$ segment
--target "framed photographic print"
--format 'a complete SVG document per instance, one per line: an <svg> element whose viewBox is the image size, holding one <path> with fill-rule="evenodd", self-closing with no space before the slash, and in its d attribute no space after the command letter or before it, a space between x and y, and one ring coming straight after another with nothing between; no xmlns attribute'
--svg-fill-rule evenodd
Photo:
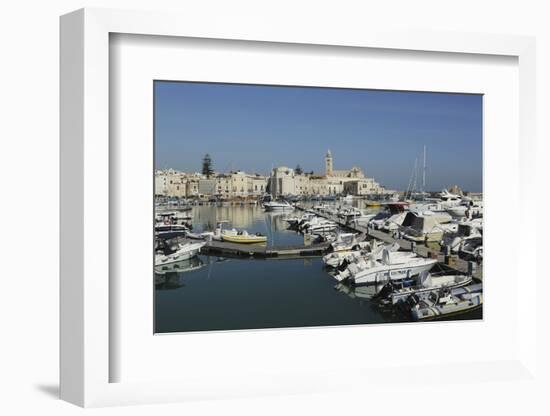
<svg viewBox="0 0 550 416"><path fill-rule="evenodd" d="M528 178L533 168L534 50L532 38L470 34L385 33L373 30L358 34L253 27L235 34L227 23L206 28L188 17L163 14L84 9L61 18L61 206L62 259L61 264L61 398L85 406L266 395L350 391L366 385L378 390L414 373L418 389L437 378L445 383L530 379L534 370L535 324L526 318L536 307L526 294L538 278L527 248L535 233L531 226L514 238L515 252L504 261L499 253L510 251L505 212L498 207L505 194L509 211L522 212L531 195ZM519 264L522 270L522 285L518 285Z"/></svg>
<svg viewBox="0 0 550 416"><path fill-rule="evenodd" d="M155 186L155 333L361 324L436 319L482 319L483 212L482 185L482 95L468 94L212 83L156 80L154 84ZM427 149L434 161L428 170ZM370 171L377 179L365 175Z"/></svg>

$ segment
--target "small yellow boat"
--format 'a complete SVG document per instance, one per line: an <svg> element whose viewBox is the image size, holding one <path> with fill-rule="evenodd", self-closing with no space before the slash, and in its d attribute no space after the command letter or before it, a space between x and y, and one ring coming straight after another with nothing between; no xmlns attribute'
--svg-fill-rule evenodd
<svg viewBox="0 0 550 416"><path fill-rule="evenodd" d="M245 230L241 231L233 230L223 230L221 236L222 240L228 242L245 244L266 243L267 241L267 237L263 235L257 234L250 234Z"/></svg>
<svg viewBox="0 0 550 416"><path fill-rule="evenodd" d="M367 201L366 203L366 207L372 208L376 207L380 207L381 205L382 204L378 201Z"/></svg>

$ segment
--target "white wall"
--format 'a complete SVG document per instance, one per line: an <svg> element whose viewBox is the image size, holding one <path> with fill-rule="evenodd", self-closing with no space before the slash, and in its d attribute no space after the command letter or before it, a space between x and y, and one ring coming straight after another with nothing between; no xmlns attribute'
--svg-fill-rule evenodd
<svg viewBox="0 0 550 416"><path fill-rule="evenodd" d="M137 0L39 1L4 1L0 14L0 37L2 44L0 71L1 139L0 163L3 197L0 206L3 221L1 261L2 295L0 303L2 322L2 341L0 345L1 392L0 413L8 415L27 414L80 414L80 409L54 399L57 391L58 361L58 25L58 16L84 6L148 9L171 9L194 13L208 24L208 16L213 13L226 15L238 23L239 15L268 16L284 25L301 25L305 32L310 21L323 24L328 28L360 31L366 25L413 27L431 27L435 29L533 35L538 36L538 120L540 167L544 167L548 148L550 103L550 34L545 1L464 0L460 1L425 0L301 2L293 1L248 2L236 0L225 2L149 1ZM144 407L95 410L95 414L183 414L225 414L314 414L379 413L388 407L409 414L425 413L425 405L409 406L409 401L391 397L391 392L377 397L351 397L344 392L332 395L239 400ZM434 382L434 391L425 393L447 405L436 410L450 415L472 411L476 414L543 414L548 408L538 407L549 391L531 391L528 383L513 385L504 382L497 385L488 383L482 392L458 385L455 392L462 391L455 399L444 400L451 393L440 390ZM28 218L28 235L22 235L22 218ZM33 184L32 201L22 184ZM454 407L458 400L468 400L468 405ZM547 371L547 354L540 354ZM549 351L546 334L545 352ZM541 236L549 233L541 228ZM540 198L547 198L545 191Z"/></svg>

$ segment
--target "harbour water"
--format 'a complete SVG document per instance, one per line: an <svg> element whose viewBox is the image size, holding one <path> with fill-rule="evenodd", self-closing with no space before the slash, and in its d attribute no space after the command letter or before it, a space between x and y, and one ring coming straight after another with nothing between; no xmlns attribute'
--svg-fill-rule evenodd
<svg viewBox="0 0 550 416"><path fill-rule="evenodd" d="M273 259L265 260L226 258L201 255L174 266L174 270L155 274L155 333L198 331L323 326L385 323L410 321L407 316L383 311L369 299L375 289L369 287L351 288L341 285L325 271L321 258L306 258L282 260ZM218 221L227 220L228 226L268 236L267 246L301 244L305 243L303 235L289 229L283 219L286 214L265 212L260 206L248 205L237 205L221 206L206 205L193 207L192 214L193 231L212 230ZM451 318L456 319L482 319L482 309Z"/></svg>

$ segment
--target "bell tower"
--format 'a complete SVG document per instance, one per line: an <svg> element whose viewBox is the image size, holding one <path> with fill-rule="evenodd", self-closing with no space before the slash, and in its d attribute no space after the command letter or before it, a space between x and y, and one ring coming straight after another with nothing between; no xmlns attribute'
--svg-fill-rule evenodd
<svg viewBox="0 0 550 416"><path fill-rule="evenodd" d="M333 160L332 155L330 150L328 150L326 155L325 158L325 172L326 176L332 176L333 174Z"/></svg>

